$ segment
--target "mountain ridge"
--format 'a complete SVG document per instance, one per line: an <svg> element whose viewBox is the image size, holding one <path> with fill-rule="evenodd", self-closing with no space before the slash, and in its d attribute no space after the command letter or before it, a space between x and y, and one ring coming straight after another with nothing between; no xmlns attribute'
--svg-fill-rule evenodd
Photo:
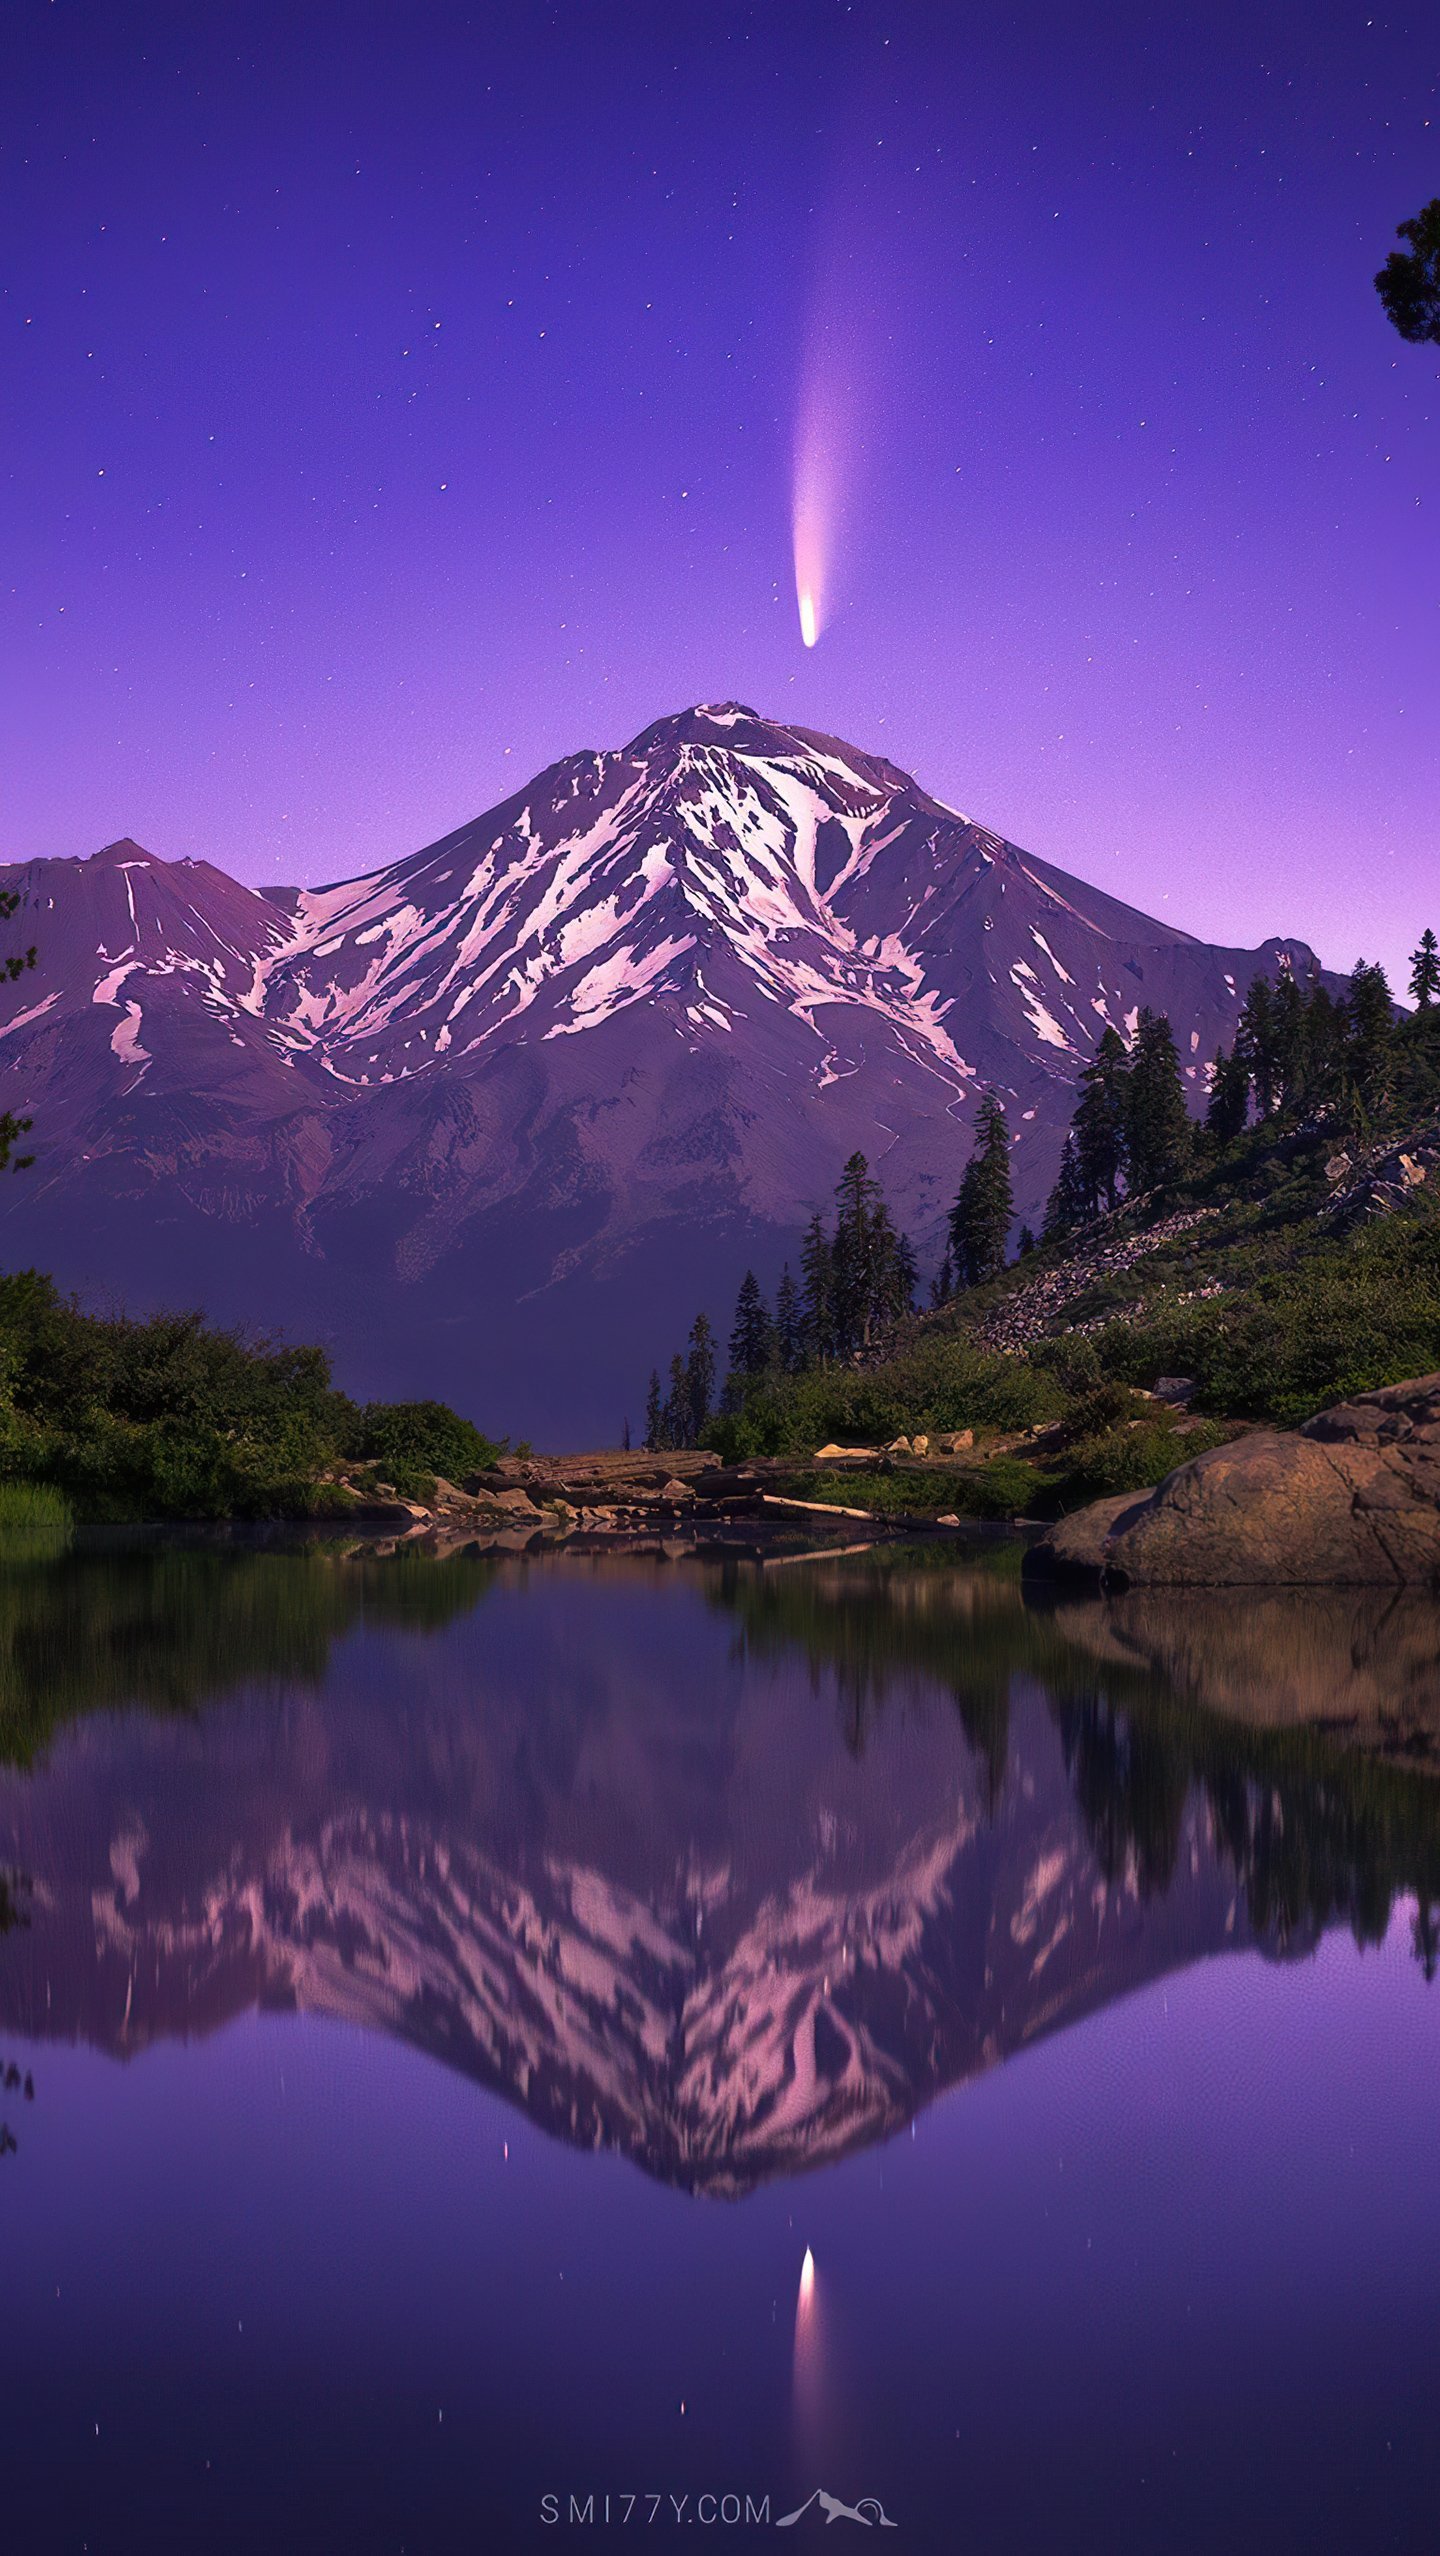
<svg viewBox="0 0 1440 2556"><path fill-rule="evenodd" d="M4 871L40 964L0 1001L0 1074L6 1106L34 1117L42 1152L24 1197L7 1192L5 1251L49 1265L64 1284L119 1292L141 1307L183 1291L217 1317L315 1330L369 1389L467 1396L498 1426L610 1436L661 1338L699 1301L721 1314L748 1260L772 1276L852 1151L880 1160L896 1214L935 1257L981 1089L994 1083L1012 1113L1018 1212L1034 1218L1051 1178L1079 1072L1106 1024L1129 1036L1143 1004L1170 1011L1196 1107L1216 1045L1230 1041L1249 975L1318 970L1306 944L1278 938L1251 952L1198 941L1061 872L942 803L884 759L727 702L673 713L619 749L563 757L501 803L414 854L318 888L251 889L205 861L164 862L124 837L85 861L40 860Z"/></svg>

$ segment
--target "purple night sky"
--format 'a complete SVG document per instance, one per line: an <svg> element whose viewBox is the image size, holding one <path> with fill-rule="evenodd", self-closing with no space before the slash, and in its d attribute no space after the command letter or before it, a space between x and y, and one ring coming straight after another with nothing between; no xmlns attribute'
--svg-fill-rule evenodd
<svg viewBox="0 0 1440 2556"><path fill-rule="evenodd" d="M1397 973L1422 921L1440 922L1436 478L1440 359L1390 331L1370 285L1399 221L1440 190L1440 47L1434 13L1320 4L999 8L784 0L784 6L172 7L10 0L0 127L0 482L4 491L1 856L87 852L125 831L165 856L205 855L255 882L333 878L414 850L578 746L616 744L684 701L734 697L886 753L959 808L1135 902L1224 941L1303 931L1332 965L1378 954ZM798 420L820 420L829 619L812 654L799 636L789 520Z"/></svg>

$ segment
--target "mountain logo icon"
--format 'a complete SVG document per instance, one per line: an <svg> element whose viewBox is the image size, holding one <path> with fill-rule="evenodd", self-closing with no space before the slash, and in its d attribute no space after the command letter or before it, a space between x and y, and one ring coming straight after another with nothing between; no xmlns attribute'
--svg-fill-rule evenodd
<svg viewBox="0 0 1440 2556"><path fill-rule="evenodd" d="M894 2528L899 2525L888 2516L878 2498L864 2495L854 2506L822 2489L817 2489L802 2505L792 2512L777 2519L775 2526L783 2528L793 2526L818 2505L827 2525L838 2520L850 2521L864 2527Z"/></svg>

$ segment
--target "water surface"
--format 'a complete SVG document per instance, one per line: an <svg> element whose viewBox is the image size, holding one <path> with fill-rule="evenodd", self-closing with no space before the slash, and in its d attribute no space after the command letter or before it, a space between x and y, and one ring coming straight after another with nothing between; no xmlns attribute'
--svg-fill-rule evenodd
<svg viewBox="0 0 1440 2556"><path fill-rule="evenodd" d="M1440 2468L1433 2379L1440 2230L1436 1919L1440 1898L1440 1618L1427 1603L1317 1598L1026 1605L1010 1557L895 1552L804 1562L349 1555L317 1549L80 1551L0 1568L0 2062L11 2070L0 2186L9 2349L0 2423L7 2542L22 2550L490 2550L710 2538L757 2547L819 2488L864 2516L828 2524L815 2502L776 2544L856 2545L883 2505L899 2548L1416 2551L1435 2544Z"/></svg>

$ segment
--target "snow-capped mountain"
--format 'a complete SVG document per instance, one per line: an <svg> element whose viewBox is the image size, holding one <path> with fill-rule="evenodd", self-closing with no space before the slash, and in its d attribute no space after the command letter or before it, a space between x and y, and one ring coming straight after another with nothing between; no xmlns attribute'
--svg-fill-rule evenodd
<svg viewBox="0 0 1440 2556"><path fill-rule="evenodd" d="M1024 854L876 757L729 703L662 720L621 751L571 755L504 804L419 854L326 889L258 892L199 862L161 862L127 840L85 861L41 860L3 872L40 961L0 1002L0 1104L35 1117L40 1160L22 1189L6 1191L7 1251L139 1305L184 1296L220 1316L320 1332L361 1391L438 1391L500 1426L604 1437L698 1303L722 1313L748 1260L771 1276L855 1148L879 1162L896 1212L934 1256L982 1087L1000 1088L1015 1127L1017 1208L1033 1217L1049 1185L1078 1074L1105 1024L1127 1033L1144 1003L1169 1012L1197 1103L1253 973L1315 963L1299 942L1230 951L1191 940Z"/></svg>

